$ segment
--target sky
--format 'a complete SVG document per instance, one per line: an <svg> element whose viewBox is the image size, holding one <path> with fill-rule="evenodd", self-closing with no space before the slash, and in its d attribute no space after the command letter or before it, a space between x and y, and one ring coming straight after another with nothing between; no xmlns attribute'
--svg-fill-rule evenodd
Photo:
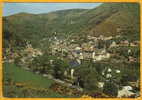
<svg viewBox="0 0 142 100"><path fill-rule="evenodd" d="M69 9L79 8L88 9L94 8L100 5L102 3L4 3L3 16L7 16L18 13L22 12L33 13L33 14L46 13L58 10Z"/></svg>

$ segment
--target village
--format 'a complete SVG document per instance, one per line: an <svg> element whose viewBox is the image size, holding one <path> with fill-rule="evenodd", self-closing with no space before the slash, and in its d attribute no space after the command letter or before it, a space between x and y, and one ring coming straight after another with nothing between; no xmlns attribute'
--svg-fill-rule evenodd
<svg viewBox="0 0 142 100"><path fill-rule="evenodd" d="M109 49L117 47L135 47L139 46L139 42L138 41L130 42L128 40L120 41L120 43L119 44L114 41L116 40L110 42L108 47L105 43L106 42L113 39L113 38L117 38L116 39L120 37L119 35L115 37L109 36L111 37L105 37L101 35L99 37L87 36L86 42L87 41L89 42L77 43L73 43L77 40L72 39L70 40L60 40L55 36L52 44L51 45L51 51L52 55L56 55L60 54L61 56L62 57L67 56L68 59L75 60L79 63L77 64L81 64L81 61L84 60L88 60L90 59L94 61L92 62L100 61L106 59L108 59L115 54L108 52L108 48ZM133 57L129 56L129 61L133 61L136 59ZM132 51L130 48L127 52L127 54L130 54Z"/></svg>
<svg viewBox="0 0 142 100"><path fill-rule="evenodd" d="M75 67L82 64L84 60L90 60L94 62L92 63L100 62L104 60L106 60L116 55L113 53L109 52L109 49L117 47L130 47L134 48L139 46L139 41L136 41L130 42L127 40L121 41L118 43L115 42L115 40L116 39L121 37L122 36L118 35L115 37L109 36L111 37L105 37L101 35L99 37L87 36L86 41L88 42L76 43L74 42L76 41L75 39L67 40L59 40L58 37L55 36L53 42L51 46L51 49L52 55L57 55L63 59L64 57L70 60L70 66L72 66L69 72L71 79L74 79L74 75L76 71L75 71L74 67ZM121 88L123 89L118 91L117 97L129 97L138 96L139 94L138 92L136 93L131 92L131 90L133 90L132 86L124 86ZM116 74L120 74L121 72L121 70L120 69L116 69L114 70L108 67L104 67L106 68L102 71L102 75L105 77L106 81L107 81L111 80L114 76L111 75L112 71L115 71ZM128 59L127 61L131 63L132 62L136 62L137 60L138 59L134 57L130 54L132 54L132 50L130 49L128 49L125 53L129 54L128 55ZM98 82L98 87L103 89L105 83L103 82ZM139 80L137 80L134 87L139 87ZM110 41L108 40L112 40L109 45L110 46L106 46L105 42ZM64 73L64 75L66 75L68 74L66 70ZM77 83L78 87L81 83L80 84L78 80L78 85ZM114 37L115 39L113 40Z"/></svg>
<svg viewBox="0 0 142 100"><path fill-rule="evenodd" d="M14 62L19 64L21 67L22 65L25 70L30 70L34 68L30 67L32 66L34 59L39 57L45 55L45 52L48 52L50 56L55 56L62 61L67 60L68 66L68 68L66 68L61 72L62 74L57 73L57 75L65 77L60 80L57 80L63 83L71 83L70 86L74 85L79 87L83 89L84 87L83 83L81 80L80 76L76 75L76 73L78 73L76 69L82 67L77 67L83 65L85 61L89 62L90 61L95 64L95 63L108 61L108 60L113 58L117 55L118 55L116 51L111 52L112 47L113 48L124 47L137 48L139 45L139 41L136 41L130 42L127 40L119 41L119 43L116 43L115 39L119 38L122 36L111 37L113 36L107 37L105 37L101 35L99 37L89 36L88 36L84 39L87 41L79 43L76 43L77 40L72 38L73 39L60 39L56 36L56 32L54 37L49 38L50 42L50 45L49 50L43 52L41 49L37 49L33 48L31 44L27 42L26 45L25 49L21 50L19 53L15 52L14 53L10 53L10 49L6 49L6 54L9 56L4 56L4 62L8 62L10 63ZM102 82L101 80L97 82L97 87L102 90L104 90L105 83L109 81L113 82L115 81L112 81L114 77L113 75L117 75L121 74L122 69L110 67L107 66L100 72L104 79ZM139 95L139 91L133 92L130 91L134 89L132 88L139 88L139 80L135 81L137 82L128 82L133 84L132 85L120 86L118 85L114 87L120 87L123 89L117 91L117 92L115 96L122 98L120 97L138 97ZM126 49L128 50L124 52L128 55L126 59L123 60L131 64L132 63L138 62L138 58L134 57L131 49ZM40 66L38 65L34 72L37 74L42 74L44 78L45 77L51 78L55 80L52 75L49 74L48 71L46 72L44 67L40 68L39 69ZM50 60L45 59L45 60L50 66L54 66L55 59L48 59ZM117 59L116 62L120 60L121 62L121 59ZM56 67L60 67L63 65L59 66L59 65ZM109 45L105 43L109 43ZM107 41L112 41L110 42ZM39 71L42 70L41 72Z"/></svg>

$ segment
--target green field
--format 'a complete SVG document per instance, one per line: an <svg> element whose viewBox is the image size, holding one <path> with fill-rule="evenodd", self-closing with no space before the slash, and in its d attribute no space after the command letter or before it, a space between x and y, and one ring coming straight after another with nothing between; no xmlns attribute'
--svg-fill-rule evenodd
<svg viewBox="0 0 142 100"><path fill-rule="evenodd" d="M69 96L64 96L59 94L55 92L48 88L54 83L54 81L43 77L40 75L38 75L28 71L26 71L23 69L18 67L14 64L5 63L3 66L3 72L4 76L3 80L4 82L4 86L3 91L4 89L3 95L6 97L67 97ZM26 87L19 87L21 88L14 86L16 85L10 85L8 84L7 86L6 82L9 81L13 81L15 83L23 83L28 84L29 89ZM35 89L37 90L35 90L31 89L31 87ZM26 91L26 93L25 94L22 92ZM46 91L41 91L43 90L48 90Z"/></svg>
<svg viewBox="0 0 142 100"><path fill-rule="evenodd" d="M53 81L43 77L40 75L38 75L28 71L26 71L18 67L17 68L15 64L10 64L6 63L5 65L4 63L4 73L5 77L4 75L5 78L10 76L15 82L25 82L33 85L34 86L44 88L48 88L53 82Z"/></svg>

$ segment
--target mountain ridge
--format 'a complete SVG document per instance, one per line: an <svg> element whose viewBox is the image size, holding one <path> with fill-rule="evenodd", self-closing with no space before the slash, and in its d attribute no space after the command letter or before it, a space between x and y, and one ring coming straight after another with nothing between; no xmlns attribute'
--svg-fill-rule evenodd
<svg viewBox="0 0 142 100"><path fill-rule="evenodd" d="M52 12L45 14L37 14L23 13L17 14L10 16L3 17L3 21L4 25L3 29L4 31L4 36L5 34L8 38L8 33L12 40L14 40L18 38L22 40L26 39L30 41L35 41L44 37L52 37L55 32L64 37L74 34L76 36L90 35L94 36L98 36L102 35L107 36L113 36L118 35L117 29L121 28L130 31L129 35L131 34L133 35L128 37L133 38L133 36L138 37L139 35L140 16L139 13L140 12L139 5L138 3L104 3L97 7L92 9L73 9L61 10Z"/></svg>

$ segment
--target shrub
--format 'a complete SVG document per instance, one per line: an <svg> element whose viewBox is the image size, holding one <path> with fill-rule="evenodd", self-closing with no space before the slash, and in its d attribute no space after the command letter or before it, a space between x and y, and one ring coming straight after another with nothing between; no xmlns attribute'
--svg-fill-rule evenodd
<svg viewBox="0 0 142 100"><path fill-rule="evenodd" d="M103 92L108 95L114 97L116 97L118 92L118 88L117 85L112 82L108 81L110 82L105 82Z"/></svg>
<svg viewBox="0 0 142 100"><path fill-rule="evenodd" d="M63 79L64 77L64 72L69 65L67 64L68 63L60 59L58 59L53 62L54 67L53 65L53 72L54 70L53 76L56 78Z"/></svg>

